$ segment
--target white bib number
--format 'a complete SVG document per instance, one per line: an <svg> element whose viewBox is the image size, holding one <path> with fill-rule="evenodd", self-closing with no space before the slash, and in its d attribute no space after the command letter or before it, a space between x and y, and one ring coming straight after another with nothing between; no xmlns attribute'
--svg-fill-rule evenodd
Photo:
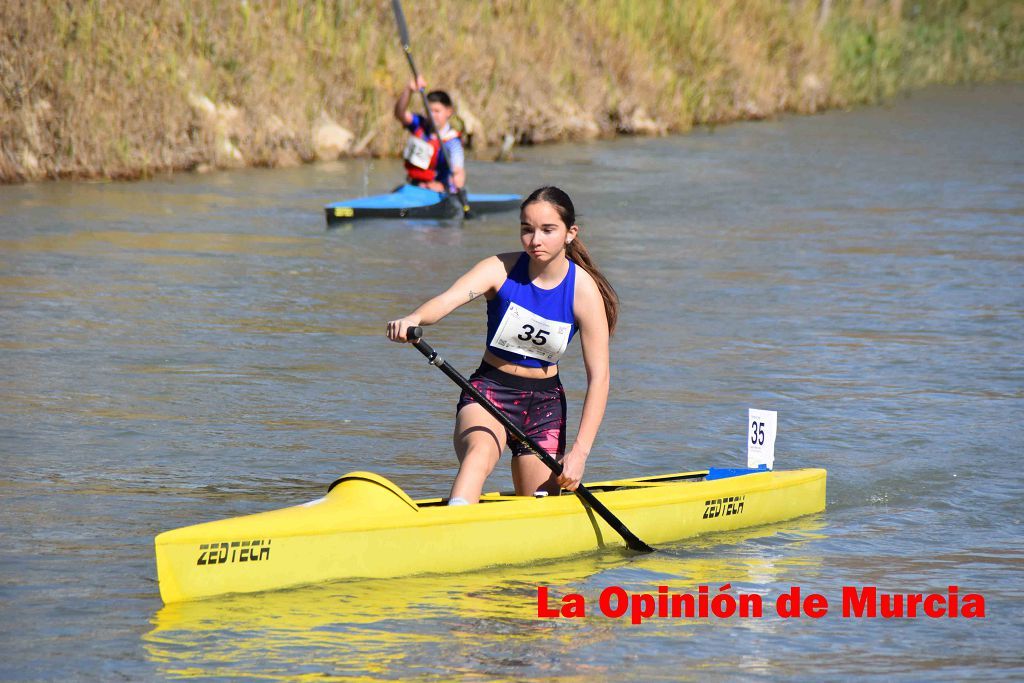
<svg viewBox="0 0 1024 683"><path fill-rule="evenodd" d="M403 158L411 164L416 167L424 170L429 168L433 156L434 148L426 141L414 136L410 136L403 151Z"/></svg>
<svg viewBox="0 0 1024 683"><path fill-rule="evenodd" d="M571 330L571 323L554 321L541 317L514 303L510 303L508 308L501 321L490 344L496 348L552 363L557 362L567 348Z"/></svg>
<svg viewBox="0 0 1024 683"><path fill-rule="evenodd" d="M768 469L772 469L774 464L774 445L776 436L777 420L777 412L764 410L748 409L748 468L756 468L762 464L766 464Z"/></svg>

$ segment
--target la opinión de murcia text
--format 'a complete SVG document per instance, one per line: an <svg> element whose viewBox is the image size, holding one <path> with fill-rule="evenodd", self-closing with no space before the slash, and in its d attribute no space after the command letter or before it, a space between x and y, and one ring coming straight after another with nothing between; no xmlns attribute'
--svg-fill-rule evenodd
<svg viewBox="0 0 1024 683"><path fill-rule="evenodd" d="M832 604L824 594L805 592L798 586L793 586L773 600L758 593L735 593L729 583L714 590L702 584L695 593L673 593L665 586L659 586L655 593L629 592L618 586L610 586L602 590L598 598L597 614L616 619L628 618L631 624L638 625L649 619L695 619L764 618L766 601L777 617L784 619L804 618L819 619L829 614ZM880 591L874 586L844 586L841 591L839 603L841 618L928 619L951 618L973 619L985 617L985 598L979 593L961 593L958 586L950 585L944 593L893 593ZM559 597L551 594L548 586L537 586L537 618L564 619L589 617L593 611L581 593L567 593Z"/></svg>

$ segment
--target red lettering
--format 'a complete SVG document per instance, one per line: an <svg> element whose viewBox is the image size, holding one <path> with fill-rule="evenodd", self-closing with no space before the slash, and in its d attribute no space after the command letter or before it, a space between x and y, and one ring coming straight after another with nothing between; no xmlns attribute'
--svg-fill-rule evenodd
<svg viewBox="0 0 1024 683"><path fill-rule="evenodd" d="M568 619L587 615L587 603L583 596L578 593L572 593L562 596L562 606L557 609L548 604L548 586L537 586L537 616L543 618L557 618L561 615Z"/></svg>
<svg viewBox="0 0 1024 683"><path fill-rule="evenodd" d="M880 613L882 618L904 617L903 604L903 596L899 594L889 594L883 593L880 602Z"/></svg>
<svg viewBox="0 0 1024 683"><path fill-rule="evenodd" d="M918 615L918 607L922 605L925 597L921 594L910 594L907 598L907 616L915 619Z"/></svg>
<svg viewBox="0 0 1024 683"><path fill-rule="evenodd" d="M715 596L711 603L712 612L719 618L730 618L735 614L736 608L736 602L733 596L725 592L731 589L731 584L725 584L719 588L719 594Z"/></svg>
<svg viewBox="0 0 1024 683"><path fill-rule="evenodd" d="M574 593L567 594L561 598L562 605L559 609L549 606L548 586L538 586L537 601L537 618L577 618L585 616L585 600L582 595Z"/></svg>
<svg viewBox="0 0 1024 683"><path fill-rule="evenodd" d="M761 618L763 615L763 608L761 595L755 594L744 594L740 596L740 613L741 617L750 617Z"/></svg>
<svg viewBox="0 0 1024 683"><path fill-rule="evenodd" d="M776 610L778 615L783 618L791 618L800 616L800 587L792 585L789 591L780 595L776 602Z"/></svg>
<svg viewBox="0 0 1024 683"><path fill-rule="evenodd" d="M708 618L708 607L709 601L708 594L709 590L707 585L701 585L698 589L698 616L702 618Z"/></svg>
<svg viewBox="0 0 1024 683"><path fill-rule="evenodd" d="M937 618L943 616L945 613L945 607L946 605L944 596L936 594L929 594L924 601L924 611L927 616L933 618Z"/></svg>
<svg viewBox="0 0 1024 683"><path fill-rule="evenodd" d="M843 606L842 614L845 619L851 616L862 617L866 616L872 618L877 617L876 606L876 588L873 586L864 587L860 593L855 587L847 586L842 589Z"/></svg>
<svg viewBox="0 0 1024 683"><path fill-rule="evenodd" d="M631 623L635 625L639 625L643 619L653 616L655 611L655 601L652 595L644 593L633 595L631 601Z"/></svg>
<svg viewBox="0 0 1024 683"><path fill-rule="evenodd" d="M681 595L677 594L672 596L672 616L677 618L681 616L688 618L694 618L696 611L695 599L692 594L685 594Z"/></svg>
<svg viewBox="0 0 1024 683"><path fill-rule="evenodd" d="M809 617L817 619L826 615L828 611L828 602L824 595L818 594L810 594L805 599L803 605L804 611Z"/></svg>
<svg viewBox="0 0 1024 683"><path fill-rule="evenodd" d="M617 586L609 586L603 590L600 596L599 606L602 613L606 616L614 618L619 618L626 612L629 607L629 603L628 596L625 590ZM614 609L612 606L612 598L616 599Z"/></svg>
<svg viewBox="0 0 1024 683"><path fill-rule="evenodd" d="M962 614L964 618L985 618L985 602L983 596L979 594L965 594Z"/></svg>
<svg viewBox="0 0 1024 683"><path fill-rule="evenodd" d="M558 610L550 608L548 605L548 586L538 586L537 601L537 614L538 618L556 618L561 615Z"/></svg>
<svg viewBox="0 0 1024 683"><path fill-rule="evenodd" d="M581 594L571 593L562 598L563 605L561 609L561 616L567 618L580 618L585 617L585 599Z"/></svg>

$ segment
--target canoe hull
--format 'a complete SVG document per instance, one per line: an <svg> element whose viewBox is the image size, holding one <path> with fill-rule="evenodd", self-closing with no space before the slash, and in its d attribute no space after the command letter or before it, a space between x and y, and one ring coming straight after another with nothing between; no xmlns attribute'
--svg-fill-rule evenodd
<svg viewBox="0 0 1024 683"><path fill-rule="evenodd" d="M325 206L325 214L328 226L337 226L364 219L399 219L406 218L444 220L459 217L461 209L456 200L439 193L408 185L402 185L391 193L335 202ZM469 193L467 199L475 216L517 209L523 197L513 194L479 194Z"/></svg>
<svg viewBox="0 0 1024 683"><path fill-rule="evenodd" d="M618 534L571 495L538 499L488 494L481 505L446 507L439 499L413 502L387 479L368 473L354 473L341 478L324 498L299 506L187 527L158 535L155 541L160 592L165 604L231 593L253 592L349 578L383 578L416 574L462 572L499 564L517 564L561 557L606 547L625 546ZM824 509L826 473L820 469L767 472L704 482L702 472L601 483L587 486L639 537L654 545L698 535L782 521Z"/></svg>

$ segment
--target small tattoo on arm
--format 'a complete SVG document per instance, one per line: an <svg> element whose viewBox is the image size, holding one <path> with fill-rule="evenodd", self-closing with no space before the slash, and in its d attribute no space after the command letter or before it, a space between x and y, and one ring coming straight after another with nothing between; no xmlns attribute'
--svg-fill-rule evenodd
<svg viewBox="0 0 1024 683"><path fill-rule="evenodd" d="M470 290L468 294L468 300L472 301L474 299L478 297L481 293L476 292L472 290Z"/></svg>

